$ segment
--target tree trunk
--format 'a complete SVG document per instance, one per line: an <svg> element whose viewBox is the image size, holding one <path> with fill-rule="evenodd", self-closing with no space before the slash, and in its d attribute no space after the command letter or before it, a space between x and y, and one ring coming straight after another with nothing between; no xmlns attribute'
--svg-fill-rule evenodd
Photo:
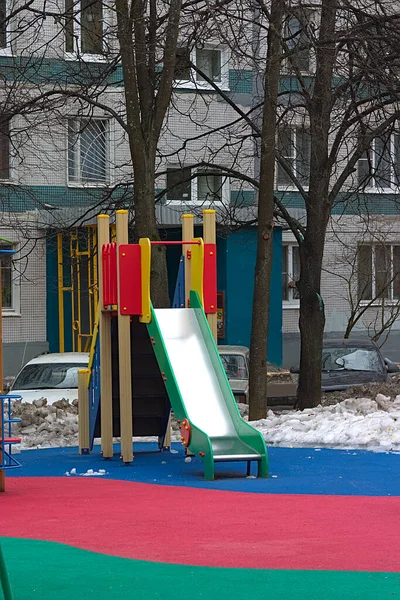
<svg viewBox="0 0 400 600"><path fill-rule="evenodd" d="M147 237L152 241L156 241L160 239L158 226L156 221L154 195L155 181L155 174L154 169L155 159L145 157L144 161L134 169L134 196L135 218L135 235L138 239L142 237ZM153 304L156 308L166 308L170 306L168 290L168 279L166 257L166 247L157 245L152 247L151 266L151 297Z"/></svg>
<svg viewBox="0 0 400 600"><path fill-rule="evenodd" d="M283 13L283 0L271 0L271 16L268 34L268 45L265 81L265 97L263 111L263 121L261 143L260 181L258 203L257 253L256 260L250 350L249 397L249 420L255 420L265 417L267 402L267 351L270 293L270 280L272 264L274 190L276 114L279 76L281 59L280 36Z"/></svg>
<svg viewBox="0 0 400 600"><path fill-rule="evenodd" d="M336 22L337 0L322 0L319 38L316 53L316 71L312 98L309 105L311 144L309 191L306 199L307 229L304 239L299 245L301 266L301 274L298 286L300 294L300 309L299 324L301 340L300 369L297 403L299 409L318 406L321 399L321 375L323 336L325 321L324 307L320 289L323 257L326 231L331 209L329 197L329 185L331 174L328 164L330 120L332 108L332 87L333 67L335 63L335 50L334 37Z"/></svg>
<svg viewBox="0 0 400 600"><path fill-rule="evenodd" d="M299 325L301 340L300 363L300 371L297 400L297 408L301 410L319 405L321 398L321 362L325 317L324 306L320 290L323 249L325 235L323 232L317 239L313 239L311 243L306 237L304 241L300 246L301 275L298 285L300 296L300 310Z"/></svg>

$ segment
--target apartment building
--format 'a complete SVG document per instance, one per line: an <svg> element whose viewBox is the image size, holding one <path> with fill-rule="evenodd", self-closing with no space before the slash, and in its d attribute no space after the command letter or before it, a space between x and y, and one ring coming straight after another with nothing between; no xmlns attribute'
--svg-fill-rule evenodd
<svg viewBox="0 0 400 600"><path fill-rule="evenodd" d="M63 231L65 260L75 252L68 227L88 227L98 212L131 205L133 176L127 136L123 124L126 116L122 72L117 57L115 12L97 0L90 4L59 1L47 6L46 19L37 11L25 10L0 26L0 69L2 96L0 132L0 198L3 215L1 232L18 254L3 261L3 296L4 340L7 344L6 371L14 371L22 363L48 346L53 352L60 347L58 296L65 298L67 335L65 349L83 349L74 338L73 288L71 278L59 283L58 235ZM259 175L259 149L257 139L237 115L253 109L260 97L259 62L248 59L251 53L227 42L227 35L218 30L188 46L184 37L179 48L173 95L159 143L155 194L158 220L164 236L177 239L181 213L192 211L197 214L205 207L216 207L220 224L218 245L221 328L220 343L249 344L255 249L254 209L256 194L249 180ZM360 309L367 307L354 326L352 334L373 336L381 315L394 314L400 297L399 276L400 220L398 216L398 135L394 129L388 136L374 139L368 152L359 159L353 176L359 184L357 198L336 203L329 226L325 251L322 292L326 313L326 334L342 337L356 302ZM287 365L295 363L299 344L299 300L296 285L299 275L298 242L281 220L275 226L271 332L269 356L273 362L282 362ZM276 147L299 184L306 189L310 174L310 127L304 115L294 102L293 114L279 125ZM312 80L316 57L307 34L310 21L318 26L318 15L295 11L285 19L284 29L289 49L298 50L296 63L301 76ZM280 160L276 168L276 194L299 221L305 221L304 199ZM400 322L394 318L386 345L396 359ZM283 60L281 89L292 89L293 69ZM250 23L247 36L240 38L245 48L254 43L254 24ZM262 60L265 41L258 36L258 60ZM11 10L6 0L0 0L2 15ZM228 169L241 172L245 180L232 176ZM169 253L170 265L177 257ZM216 91L221 90L231 102Z"/></svg>

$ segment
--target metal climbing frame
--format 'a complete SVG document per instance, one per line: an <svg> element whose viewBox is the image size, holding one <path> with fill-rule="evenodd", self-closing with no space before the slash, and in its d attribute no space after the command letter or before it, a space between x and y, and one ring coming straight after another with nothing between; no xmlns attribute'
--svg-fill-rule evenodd
<svg viewBox="0 0 400 600"><path fill-rule="evenodd" d="M0 395L0 471L12 468L16 468L22 466L12 454L12 446L21 442L21 439L13 436L12 429L13 424L21 421L21 419L12 417L12 400L21 399L21 396L11 395Z"/></svg>

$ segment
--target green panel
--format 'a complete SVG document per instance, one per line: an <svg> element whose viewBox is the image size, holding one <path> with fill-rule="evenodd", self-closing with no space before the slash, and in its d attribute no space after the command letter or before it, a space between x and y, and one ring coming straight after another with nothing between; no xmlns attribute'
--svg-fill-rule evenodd
<svg viewBox="0 0 400 600"><path fill-rule="evenodd" d="M16 81L28 84L43 84L49 82L53 84L57 83L64 86L73 84L80 85L86 85L103 83L103 85L118 86L123 86L122 70L121 66L114 63L97 62L48 58L28 55L29 56L4 56L0 57L0 66L2 74L8 81Z"/></svg>
<svg viewBox="0 0 400 600"><path fill-rule="evenodd" d="M253 72L250 70L229 69L229 87L231 92L245 94L252 94L253 76Z"/></svg>
<svg viewBox="0 0 400 600"><path fill-rule="evenodd" d="M398 573L328 571L219 568L148 562L117 557L87 551L61 544L35 540L3 538L2 542L11 584L15 600L29 600L35 598L42 600L75 600L79 598L98 600L174 600L183 594L194 600L213 600L223 594L233 600L252 600L256 599L283 600L395 600L400 598L400 579ZM221 540L221 552L223 552L223 540Z"/></svg>
<svg viewBox="0 0 400 600"><path fill-rule="evenodd" d="M236 191L231 191L230 198L231 204L236 207L241 207L245 206L254 205L257 203L257 198L255 190L238 190Z"/></svg>

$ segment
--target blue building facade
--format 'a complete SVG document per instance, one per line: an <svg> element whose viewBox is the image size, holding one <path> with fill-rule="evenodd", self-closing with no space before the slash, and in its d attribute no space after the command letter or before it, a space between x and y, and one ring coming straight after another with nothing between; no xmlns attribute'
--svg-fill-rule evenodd
<svg viewBox="0 0 400 600"><path fill-rule="evenodd" d="M249 346L250 341L257 237L257 228L249 227L217 237L217 287L221 303L219 310L221 324L218 344L224 344ZM273 263L271 285L268 361L278 365L282 363L282 287L281 283L282 263L282 235L280 227L275 227L273 241ZM47 319L47 337L50 352L56 352L60 349L59 326L59 312L57 277L58 261L54 235L48 239L47 250L47 293L46 297ZM71 351L73 347L72 293L64 293L64 331L65 351ZM181 246L167 246L167 264L169 279L169 292L172 301L178 271ZM162 238L173 241L181 239L181 228L169 228L162 231ZM63 283L67 289L70 282L66 279ZM201 230L196 228L195 235L201 235ZM69 268L64 269L68 277ZM63 259L68 260L66 254Z"/></svg>

